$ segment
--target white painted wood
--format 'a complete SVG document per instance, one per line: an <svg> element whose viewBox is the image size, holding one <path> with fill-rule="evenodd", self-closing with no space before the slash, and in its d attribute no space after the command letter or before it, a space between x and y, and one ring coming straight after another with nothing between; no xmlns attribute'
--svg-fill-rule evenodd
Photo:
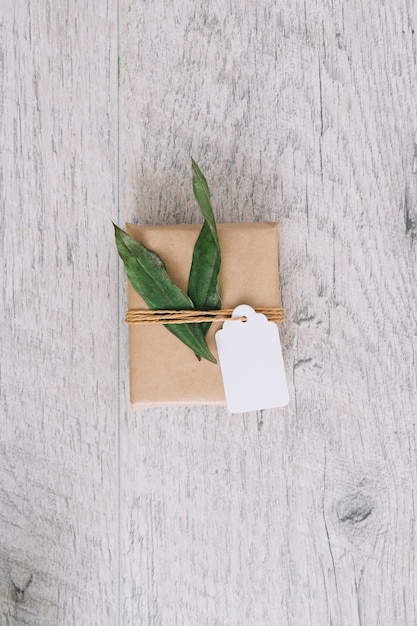
<svg viewBox="0 0 417 626"><path fill-rule="evenodd" d="M118 350L117 345L117 260L113 248L111 218L116 219L117 73L117 3L16 2L6 1L1 6L1 212L2 273L0 367L1 382L0 489L0 623L4 626L117 624L117 512L118 508L117 471Z"/></svg>
<svg viewBox="0 0 417 626"><path fill-rule="evenodd" d="M219 220L281 220L280 259L282 299L286 315L282 336L292 399L287 409L231 417L223 410L173 409L125 415L122 433L123 624L184 625L414 625L416 621L415 501L416 467L416 238L417 230L415 146L416 76L415 4L411 1L287 2L202 2L159 0L139 3L121 2L121 188L123 217L150 224L199 220L190 185L190 155L194 157L208 177ZM127 361L123 342L122 362Z"/></svg>
<svg viewBox="0 0 417 626"><path fill-rule="evenodd" d="M417 622L415 537L416 431L416 147L416 18L413 0L349 2L202 2L157 0L133 3L123 0L110 3L3 3L1 9L1 242L5 260L2 276L0 483L0 625L292 625L413 625ZM109 220L170 223L199 220L191 188L191 154L207 175L219 221L280 220L280 288L286 317L281 334L290 390L289 408L232 416L224 409L163 409L131 414L128 407L127 332L121 321L126 302L125 279L116 258ZM120 100L117 93L117 46L120 50ZM120 149L120 185L117 181L117 145Z"/></svg>

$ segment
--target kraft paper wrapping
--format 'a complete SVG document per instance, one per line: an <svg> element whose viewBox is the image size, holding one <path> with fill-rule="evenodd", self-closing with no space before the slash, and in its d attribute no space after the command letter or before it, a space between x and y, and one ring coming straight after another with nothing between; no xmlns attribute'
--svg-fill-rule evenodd
<svg viewBox="0 0 417 626"><path fill-rule="evenodd" d="M162 325L129 325L130 371L130 394L132 410L160 406L183 405L226 405L220 367L205 360L198 361L194 353ZM255 308L279 306L278 258L278 235L276 222L262 223L217 224L222 257L220 278L221 284L222 307L228 308L247 303ZM194 246L202 225L142 226L127 224L126 231L161 256L172 279L186 293ZM128 283L128 309L145 309L149 308ZM222 325L221 321L212 324L207 336L207 343L212 353L217 357L214 334Z"/></svg>

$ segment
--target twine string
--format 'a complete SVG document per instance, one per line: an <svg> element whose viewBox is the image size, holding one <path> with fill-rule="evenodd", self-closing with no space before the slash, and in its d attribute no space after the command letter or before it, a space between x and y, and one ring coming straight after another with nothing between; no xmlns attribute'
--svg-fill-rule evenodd
<svg viewBox="0 0 417 626"><path fill-rule="evenodd" d="M231 318L234 308L225 308L225 309L205 311L193 310L146 310L136 309L128 310L125 315L125 322L132 325L145 324L149 325L162 324L179 324L228 321L242 321L246 320L246 316L235 317ZM270 321L278 323L282 322L284 318L283 309L279 307L265 307L254 309L258 313L264 314Z"/></svg>

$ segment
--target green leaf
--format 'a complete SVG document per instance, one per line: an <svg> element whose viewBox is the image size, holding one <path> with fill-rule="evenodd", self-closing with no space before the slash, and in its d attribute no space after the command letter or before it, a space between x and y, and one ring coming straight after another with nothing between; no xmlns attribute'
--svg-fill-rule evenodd
<svg viewBox="0 0 417 626"><path fill-rule="evenodd" d="M191 310L195 308L191 299L178 287L172 281L167 273L164 263L156 253L150 250L140 242L132 238L118 226L114 225L117 249L121 258L124 263L128 278L132 286L151 309L183 310ZM211 353L207 345L201 324L170 324L164 325L167 329L182 341L199 356L216 364L216 359Z"/></svg>
<svg viewBox="0 0 417 626"><path fill-rule="evenodd" d="M219 273L221 264L221 254L215 220L210 201L210 193L207 181L196 163L192 159L193 183L193 191L205 219L204 223L194 248L193 256L188 285L188 293L197 309L206 310L220 309L222 305L220 295ZM211 326L210 322L201 324L205 335Z"/></svg>

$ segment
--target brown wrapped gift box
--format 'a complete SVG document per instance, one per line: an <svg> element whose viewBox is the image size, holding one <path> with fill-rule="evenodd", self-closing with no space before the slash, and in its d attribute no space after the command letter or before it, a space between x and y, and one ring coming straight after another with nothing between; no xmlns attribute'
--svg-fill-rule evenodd
<svg viewBox="0 0 417 626"><path fill-rule="evenodd" d="M132 410L159 406L182 405L226 405L220 367L205 360L198 361L194 353L162 325L129 325L130 364L130 394ZM241 304L248 304L255 308L279 306L278 260L278 235L276 222L259 223L217 224L222 256L222 263L220 276L222 304L225 309ZM139 240L160 255L172 280L186 293L194 246L202 225L142 226L127 224L126 231L134 238ZM128 309L148 309L142 298L128 284ZM221 321L212 324L207 336L208 347L217 358L214 334L222 325Z"/></svg>

